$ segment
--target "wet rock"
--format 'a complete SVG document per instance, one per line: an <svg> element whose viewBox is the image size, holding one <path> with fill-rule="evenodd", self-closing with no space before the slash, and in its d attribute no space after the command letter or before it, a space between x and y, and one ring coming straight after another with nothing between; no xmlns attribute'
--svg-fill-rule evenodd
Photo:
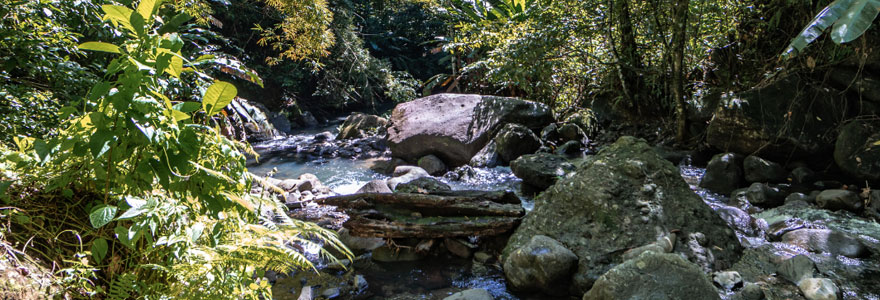
<svg viewBox="0 0 880 300"><path fill-rule="evenodd" d="M816 196L816 204L821 208L832 210L838 210L843 209L855 212L860 212L864 207L864 203L856 193L848 190L836 189L824 190Z"/></svg>
<svg viewBox="0 0 880 300"><path fill-rule="evenodd" d="M708 127L706 135L707 142L714 147L722 150L744 154L757 154L766 158L817 157L824 153L830 153L830 146L834 140L833 130L841 116L845 116L846 112L842 111L848 101L847 97L825 85L815 83L803 76L787 76L770 83L738 94L722 101Z"/></svg>
<svg viewBox="0 0 880 300"><path fill-rule="evenodd" d="M329 141L334 139L335 135L328 131L324 131L314 136L314 141L319 142Z"/></svg>
<svg viewBox="0 0 880 300"><path fill-rule="evenodd" d="M286 179L276 183L274 184L285 191L290 191L295 190L295 189L301 182L300 180L290 179Z"/></svg>
<svg viewBox="0 0 880 300"><path fill-rule="evenodd" d="M746 196L749 202L752 204L763 207L775 207L783 204L786 193L777 186L770 186L766 184L758 182L754 182L746 191Z"/></svg>
<svg viewBox="0 0 880 300"><path fill-rule="evenodd" d="M421 260L425 258L425 255L419 253L408 247L395 247L387 245L374 249L372 253L372 258L374 261L385 262L392 262L415 261Z"/></svg>
<svg viewBox="0 0 880 300"><path fill-rule="evenodd" d="M724 272L716 272L713 276L713 281L717 284L723 288L727 290L731 290L735 287L742 284L742 276L738 272L734 271L726 271Z"/></svg>
<svg viewBox="0 0 880 300"><path fill-rule="evenodd" d="M475 167L487 167L491 168L501 164L501 159L497 151L497 145L493 140L488 142L488 144L472 157L469 163L470 166Z"/></svg>
<svg viewBox="0 0 880 300"><path fill-rule="evenodd" d="M876 180L880 179L880 148L874 145L880 141L880 122L874 121L853 121L844 126L840 131L835 145L834 154L834 159L837 165L842 170L850 175L862 180Z"/></svg>
<svg viewBox="0 0 880 300"><path fill-rule="evenodd" d="M551 295L558 295L567 293L566 287L571 275L575 269L578 258L573 252L557 241L544 235L535 235L523 246L511 251L504 263L504 272L511 286L517 290L530 291L540 290Z"/></svg>
<svg viewBox="0 0 880 300"><path fill-rule="evenodd" d="M824 278L808 278L799 282L798 287L808 300L836 300L839 292L838 288L831 279Z"/></svg>
<svg viewBox="0 0 880 300"><path fill-rule="evenodd" d="M808 278L812 278L814 272L815 266L812 260L810 260L806 255L797 255L780 263L777 272L781 277L796 285L802 280Z"/></svg>
<svg viewBox="0 0 880 300"><path fill-rule="evenodd" d="M729 206L723 206L716 209L716 213L731 227L747 234L752 235L756 233L758 229L754 225L753 218L746 212L738 208Z"/></svg>
<svg viewBox="0 0 880 300"><path fill-rule="evenodd" d="M810 169L806 167L801 166L793 169L790 175L792 179L792 183L799 184L808 184L813 182L816 178L815 172Z"/></svg>
<svg viewBox="0 0 880 300"><path fill-rule="evenodd" d="M492 133L508 123L517 123L536 130L552 122L552 113L546 105L520 99L491 96L452 94L437 94L397 105L393 111L390 121L392 125L388 129L388 143L393 156L412 161L427 154L435 154L444 160L448 165L455 167L467 164L474 155L487 144Z"/></svg>
<svg viewBox="0 0 880 300"><path fill-rule="evenodd" d="M423 169L431 175L441 175L446 172L447 168L441 159L434 155L426 155L421 158L417 161L417 165Z"/></svg>
<svg viewBox="0 0 880 300"><path fill-rule="evenodd" d="M659 253L667 253L671 252L674 248L676 240L676 236L673 232L670 235L661 237L656 241L652 243L642 246L631 249L623 253L622 258L623 260L627 260L635 258L645 252L652 251Z"/></svg>
<svg viewBox="0 0 880 300"><path fill-rule="evenodd" d="M339 133L335 138L340 140L345 139L360 138L376 134L384 129L388 126L388 120L378 116L359 113L353 113L346 118L342 125Z"/></svg>
<svg viewBox="0 0 880 300"><path fill-rule="evenodd" d="M473 250L476 246L464 241L459 239L455 239L447 238L444 243L448 251L453 254L459 257L466 258L470 258L473 252Z"/></svg>
<svg viewBox="0 0 880 300"><path fill-rule="evenodd" d="M774 241L779 241L783 235L791 231L806 228L810 225L807 222L798 218L792 218L787 220L782 221L772 224L770 224L767 232L767 236L769 240Z"/></svg>
<svg viewBox="0 0 880 300"><path fill-rule="evenodd" d="M451 191L451 187L437 179L432 177L423 177L404 183L400 184L396 187L395 192L404 193L414 193L429 194L438 192Z"/></svg>
<svg viewBox="0 0 880 300"><path fill-rule="evenodd" d="M747 182L754 182L773 183L784 182L786 178L787 174L786 170L779 164L756 156L747 156L743 162L743 166L745 178Z"/></svg>
<svg viewBox="0 0 880 300"><path fill-rule="evenodd" d="M742 157L734 153L722 153L714 156L707 165L705 174L700 182L699 186L710 190L717 193L728 195L734 190L740 187L743 183L744 173L742 167Z"/></svg>
<svg viewBox="0 0 880 300"><path fill-rule="evenodd" d="M402 183L406 183L422 177L429 177L430 175L423 169L419 167L413 166L399 166L395 168L393 174L393 178L386 181L390 189L395 190L397 186Z"/></svg>
<svg viewBox="0 0 880 300"><path fill-rule="evenodd" d="M585 132L577 125L572 123L566 123L558 128L558 132L559 136L563 142L568 141L582 141L586 136Z"/></svg>
<svg viewBox="0 0 880 300"><path fill-rule="evenodd" d="M750 282L746 282L743 286L743 288L737 295L740 299L745 300L761 300L765 298L761 287L757 284Z"/></svg>
<svg viewBox="0 0 880 300"><path fill-rule="evenodd" d="M485 252L479 251L474 254L474 258L477 262L482 263L487 263L492 257L493 256Z"/></svg>
<svg viewBox="0 0 880 300"><path fill-rule="evenodd" d="M463 291L451 295L447 297L443 298L443 300L492 300L494 299L488 291L484 289L471 289Z"/></svg>
<svg viewBox="0 0 880 300"><path fill-rule="evenodd" d="M556 149L556 154L563 155L574 155L582 153L581 151L582 147L582 142L573 140L566 142L561 146Z"/></svg>
<svg viewBox="0 0 880 300"><path fill-rule="evenodd" d="M814 203L816 199L816 195L809 195L802 193L797 192L789 194L784 200L784 203L789 203L795 201L802 201L806 203Z"/></svg>
<svg viewBox="0 0 880 300"><path fill-rule="evenodd" d="M561 138L558 132L558 124L553 123L548 125L541 130L541 140L547 142L551 143L556 144L561 140Z"/></svg>
<svg viewBox="0 0 880 300"><path fill-rule="evenodd" d="M535 187L542 190L547 188L554 184L561 177L575 169L574 165L566 161L566 159L560 156L546 153L526 154L511 162L511 169L516 176L522 179L524 183Z"/></svg>
<svg viewBox="0 0 880 300"><path fill-rule="evenodd" d="M407 164L406 161L399 158L391 158L386 160L378 160L373 162L369 168L374 171L381 174L387 175L391 175L398 166L403 166Z"/></svg>
<svg viewBox="0 0 880 300"><path fill-rule="evenodd" d="M311 188L305 188L309 186L297 186L297 190L303 191L323 187L323 185L319 179L314 174L308 173L303 173L298 179L304 182L300 184L302 185L306 184L307 181L310 186L311 184Z"/></svg>
<svg viewBox="0 0 880 300"><path fill-rule="evenodd" d="M820 253L825 252L835 255L841 255L854 258L861 257L868 253L864 245L855 238L847 234L827 229L799 229L787 233L782 236L782 242L800 247L812 252Z"/></svg>
<svg viewBox="0 0 880 300"><path fill-rule="evenodd" d="M336 298L340 296L341 292L339 288L329 288L324 290L321 294L321 296L327 299L332 299Z"/></svg>
<svg viewBox="0 0 880 300"><path fill-rule="evenodd" d="M516 124L506 124L493 139L496 145L496 150L503 163L508 163L525 154L531 154L538 150L541 146L541 142L535 134L528 128L522 125Z"/></svg>
<svg viewBox="0 0 880 300"><path fill-rule="evenodd" d="M679 174L679 169L661 157L643 140L630 137L622 137L615 143L606 147L588 162L580 165L577 171L563 178L535 199L535 206L512 236L503 252L502 259L507 267L517 267L506 258L515 250L527 244L532 236L545 235L557 240L578 255L578 270L573 277L572 295L586 292L600 276L615 265L622 263L625 250L650 244L671 233L666 230L677 229L674 253L713 271L724 270L739 258L742 248L733 230L695 194Z"/></svg>
<svg viewBox="0 0 880 300"><path fill-rule="evenodd" d="M362 187L355 192L357 193L392 193L392 190L388 186L385 180L371 180L366 184Z"/></svg>
<svg viewBox="0 0 880 300"><path fill-rule="evenodd" d="M693 300L710 299L720 299L713 285L699 267L675 254L664 254L653 252L646 252L635 259L626 261L610 270L599 278L590 290L583 296L583 300L664 299L689 299Z"/></svg>

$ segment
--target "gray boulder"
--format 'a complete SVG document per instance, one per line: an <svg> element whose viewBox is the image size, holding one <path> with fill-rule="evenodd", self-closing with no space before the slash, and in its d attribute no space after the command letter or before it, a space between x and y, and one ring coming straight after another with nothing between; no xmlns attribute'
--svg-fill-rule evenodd
<svg viewBox="0 0 880 300"><path fill-rule="evenodd" d="M517 124L506 124L493 139L496 146L496 150L503 163L508 163L525 154L531 154L538 150L542 144L538 137L527 127Z"/></svg>
<svg viewBox="0 0 880 300"><path fill-rule="evenodd" d="M705 174L701 180L699 186L710 190L717 193L728 195L734 190L742 186L744 177L744 172L742 168L742 157L735 153L722 153L712 157L707 166Z"/></svg>
<svg viewBox="0 0 880 300"><path fill-rule="evenodd" d="M546 105L520 99L491 96L452 94L437 94L397 105L393 111L390 119L391 125L388 129L388 144L393 156L412 161L429 154L440 156L451 168L467 164L474 155L488 143L493 133L507 123L517 123L536 130L552 122L552 113Z"/></svg>
<svg viewBox="0 0 880 300"><path fill-rule="evenodd" d="M698 266L685 260L678 255L653 252L649 251L634 259L626 261L610 270L598 279L592 289L583 296L582 300L617 300L640 299L682 299L699 300L720 299L717 292L711 282Z"/></svg>
<svg viewBox="0 0 880 300"><path fill-rule="evenodd" d="M578 258L575 254L557 241L544 235L538 235L531 237L528 243L510 253L504 263L504 272L509 283L516 289L526 291L533 291L540 290L551 295L563 295L568 292L566 288L572 274L576 269Z"/></svg>
<svg viewBox="0 0 880 300"><path fill-rule="evenodd" d="M787 174L786 170L780 164L755 156L749 156L744 159L743 164L744 173L746 181L749 182L777 183L785 181Z"/></svg>
<svg viewBox="0 0 880 300"><path fill-rule="evenodd" d="M476 154L472 157L468 165L475 167L487 167L491 168L497 166L501 164L501 160L499 155L496 150L497 148L496 144L493 139L483 148Z"/></svg>
<svg viewBox="0 0 880 300"><path fill-rule="evenodd" d="M521 225L513 234L503 252L503 261L511 268L521 267L517 263L506 260L512 252L524 246L534 235L545 235L559 241L578 256L578 270L574 275L571 293L580 295L588 290L599 277L615 265L622 263L624 251L657 242L658 238L677 232L672 252L698 264L702 268L712 271L722 270L737 260L742 250L734 231L692 191L680 175L678 169L658 155L644 140L623 136L615 143L605 148L591 160L580 165L574 173L559 181L536 198L534 210L526 215Z"/></svg>
<svg viewBox="0 0 880 300"><path fill-rule="evenodd" d="M864 203L860 197L854 191L839 189L833 189L829 190L824 190L817 195L815 200L817 205L821 208L832 210L838 210L842 209L854 212L861 212L864 208Z"/></svg>
<svg viewBox="0 0 880 300"><path fill-rule="evenodd" d="M418 167L422 168L431 175L441 175L446 172L447 168L441 159L434 155L427 155L420 158L417 162Z"/></svg>
<svg viewBox="0 0 880 300"><path fill-rule="evenodd" d="M492 300L494 299L491 295L486 289L470 289L455 293L447 297L443 298L443 300Z"/></svg>
<svg viewBox="0 0 880 300"><path fill-rule="evenodd" d="M393 174L393 178L387 180L388 187L392 190L396 189L397 185L404 183L407 183L416 179L431 176L425 170L419 167L413 166L399 166L395 168Z"/></svg>
<svg viewBox="0 0 880 300"><path fill-rule="evenodd" d="M388 125L388 120L378 116L359 113L354 113L349 115L340 127L340 131L336 138L340 140L365 137L377 133L382 132Z"/></svg>
<svg viewBox="0 0 880 300"><path fill-rule="evenodd" d="M759 182L755 182L746 189L746 197L751 204L762 207L775 207L784 204L787 194L787 190L782 188L778 185L772 186Z"/></svg>
<svg viewBox="0 0 880 300"><path fill-rule="evenodd" d="M780 263L778 267L777 272L781 277L797 285L802 280L808 278L812 278L814 273L815 265L806 255L797 255Z"/></svg>
<svg viewBox="0 0 880 300"><path fill-rule="evenodd" d="M515 175L523 180L523 182L538 189L543 190L553 185L560 178L566 174L574 170L575 166L568 162L564 157L547 153L532 154L524 155L513 161L510 164L511 169Z"/></svg>
<svg viewBox="0 0 880 300"><path fill-rule="evenodd" d="M437 179L432 177L421 177L405 183L402 183L396 186L395 192L402 193L416 193L427 194L439 192L451 191L451 187Z"/></svg>
<svg viewBox="0 0 880 300"><path fill-rule="evenodd" d="M798 229L787 233L782 236L782 242L800 247L812 252L821 253L826 252L835 255L841 255L854 258L862 257L869 253L866 247L856 238L845 233L836 231L829 229Z"/></svg>
<svg viewBox="0 0 880 300"><path fill-rule="evenodd" d="M850 175L862 180L876 180L880 179L880 148L874 145L880 141L880 122L862 121L853 121L844 126L840 131L835 144L834 153L834 158L835 162L839 168Z"/></svg>
<svg viewBox="0 0 880 300"><path fill-rule="evenodd" d="M392 191L387 184L385 180L373 180L369 182L359 189L356 193L392 193Z"/></svg>

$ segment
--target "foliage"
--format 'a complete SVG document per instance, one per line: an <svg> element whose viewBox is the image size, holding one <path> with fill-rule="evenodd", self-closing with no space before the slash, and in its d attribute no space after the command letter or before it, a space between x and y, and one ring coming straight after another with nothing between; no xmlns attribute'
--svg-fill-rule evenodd
<svg viewBox="0 0 880 300"><path fill-rule="evenodd" d="M276 9L282 15L282 20L269 28L263 28L258 25L257 29L261 31L261 38L258 43L263 46L271 45L272 48L280 52L279 56L267 58L269 65L276 64L282 59L298 60L323 56L328 54L325 49L333 44L333 37L328 27L332 19L332 15L325 0L263 0L267 5Z"/></svg>
<svg viewBox="0 0 880 300"><path fill-rule="evenodd" d="M880 0L836 0L827 6L820 12L815 17L803 30L800 34L794 38L786 49L783 54L787 58L803 51L806 47L820 36L827 28L832 27L831 36L832 41L838 44L846 43L856 39L864 33L870 26L880 12Z"/></svg>
<svg viewBox="0 0 880 300"><path fill-rule="evenodd" d="M42 139L15 137L16 150L0 148L0 164L6 165L0 181L14 183L8 186L11 204L27 208L6 231L35 234L32 245L51 261L65 260L62 279L72 293L87 296L101 294L110 298L179 298L194 299L245 298L249 299L272 298L269 286L260 274L264 269L282 272L311 267L309 260L293 246L322 243L343 253L348 253L332 233L315 225L289 219L277 201L249 195L252 178L245 167L244 153L251 151L248 145L229 140L219 133L218 113L237 95L235 87L223 81L208 81L211 77L198 68L198 60L184 55L184 42L176 28L183 22L163 21L186 19L185 14L166 19L169 12L160 0L141 0L134 9L116 5L102 5L103 17L120 35L120 43L90 42L80 44L79 48L112 56L102 80L94 85L83 100L82 111L71 107L60 108L66 118L57 137ZM205 79L211 85L202 87L201 103L173 98L174 81L187 74ZM320 255L333 259L323 247ZM20 242L30 237L18 235Z"/></svg>

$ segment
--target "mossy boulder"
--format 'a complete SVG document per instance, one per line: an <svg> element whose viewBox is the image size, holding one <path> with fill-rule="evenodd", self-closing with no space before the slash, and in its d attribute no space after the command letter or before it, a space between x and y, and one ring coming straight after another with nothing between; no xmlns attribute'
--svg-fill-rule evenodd
<svg viewBox="0 0 880 300"><path fill-rule="evenodd" d="M592 160L579 166L576 172L557 182L535 200L535 209L525 217L522 224L515 232L503 252L503 259L507 259L513 252L525 246L534 235L545 235L558 241L578 256L578 268L572 277L571 295L580 295L589 290L597 279L608 270L624 261L624 253L628 250L655 242L661 237L676 233L672 252L685 257L706 271L721 270L733 264L740 256L742 249L734 233L719 216L694 193L680 175L678 169L659 155L643 140L632 137L622 137L615 143L605 148ZM527 267L514 264L504 264L510 268Z"/></svg>

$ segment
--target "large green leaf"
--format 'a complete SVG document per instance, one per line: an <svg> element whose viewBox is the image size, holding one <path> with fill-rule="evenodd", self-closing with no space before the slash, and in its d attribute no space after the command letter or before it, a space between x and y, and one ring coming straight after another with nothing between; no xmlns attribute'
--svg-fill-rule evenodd
<svg viewBox="0 0 880 300"><path fill-rule="evenodd" d="M98 265L105 258L109 248L107 241L103 238L97 238L92 242L91 253L95 261L93 262Z"/></svg>
<svg viewBox="0 0 880 300"><path fill-rule="evenodd" d="M880 12L880 0L855 0L849 7L842 16L835 24L831 33L831 37L834 42L839 44L849 42L861 36L870 26Z"/></svg>
<svg viewBox="0 0 880 300"><path fill-rule="evenodd" d="M144 20L149 20L163 2L162 0L141 0L137 8L138 13L142 16Z"/></svg>
<svg viewBox="0 0 880 300"><path fill-rule="evenodd" d="M121 25L133 33L137 32L130 22L132 14L135 12L128 8L122 6L112 5L103 5L102 9L105 13L103 20L106 21L110 21L116 24Z"/></svg>
<svg viewBox="0 0 880 300"><path fill-rule="evenodd" d="M116 206L104 205L100 205L95 207L89 215L89 217L91 224L94 228L99 228L107 224L115 218L118 209Z"/></svg>
<svg viewBox="0 0 880 300"><path fill-rule="evenodd" d="M215 81L207 90L202 100L202 107L207 113L210 116L218 113L230 103L237 94L237 89L231 83L220 81Z"/></svg>
<svg viewBox="0 0 880 300"><path fill-rule="evenodd" d="M828 28L834 24L846 10L852 2L852 0L838 0L833 2L826 7L818 14L814 18L792 41L783 54L785 56L792 56L800 52L823 33Z"/></svg>
<svg viewBox="0 0 880 300"><path fill-rule="evenodd" d="M82 50L105 52L109 53L120 54L121 52L118 46L109 43L99 42L86 42L79 45L78 48Z"/></svg>

